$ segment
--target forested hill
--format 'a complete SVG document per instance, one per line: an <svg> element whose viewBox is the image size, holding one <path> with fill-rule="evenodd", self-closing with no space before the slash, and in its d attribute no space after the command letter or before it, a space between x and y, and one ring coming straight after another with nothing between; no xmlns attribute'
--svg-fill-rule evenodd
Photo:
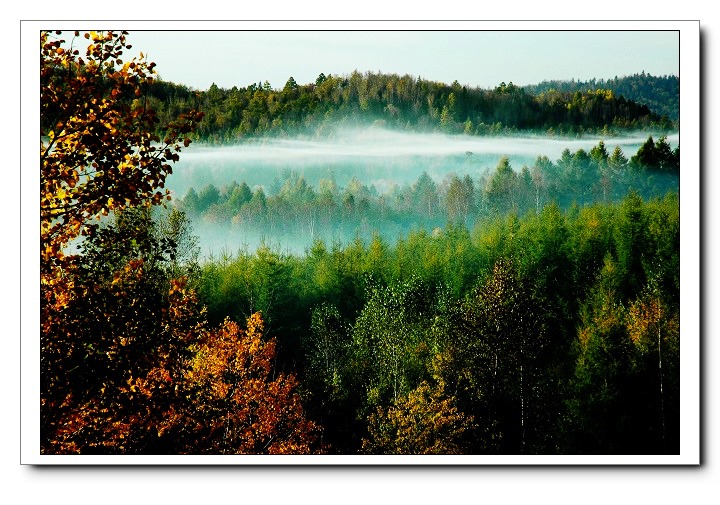
<svg viewBox="0 0 720 505"><path fill-rule="evenodd" d="M661 116L666 116L673 121L677 121L679 117L679 93L680 85L679 78L673 75L659 76L653 76L644 72L637 74L605 80L592 79L587 81L560 81L556 80L544 81L535 85L524 86L523 89L528 93L536 95L553 90L571 93L578 92L582 93L598 89L607 89L612 90L614 94L647 106L655 113Z"/></svg>
<svg viewBox="0 0 720 505"><path fill-rule="evenodd" d="M227 89L213 85L203 92L168 82L156 81L147 87L149 103L159 114L161 125L176 118L180 112L196 106L206 114L195 135L198 140L213 142L230 142L257 135L272 135L279 136L300 133L322 136L329 135L338 126L379 123L385 127L416 131L437 131L454 134L488 135L527 131L555 134L607 133L624 129L655 128L667 130L678 126L646 106L628 99L613 90L600 87L581 91L556 89L535 93L511 83L502 83L493 89L472 88L455 82L448 84L406 75L367 72L363 74L356 71L349 75L320 74L313 83L299 84L291 76L281 89L274 89L268 82Z"/></svg>

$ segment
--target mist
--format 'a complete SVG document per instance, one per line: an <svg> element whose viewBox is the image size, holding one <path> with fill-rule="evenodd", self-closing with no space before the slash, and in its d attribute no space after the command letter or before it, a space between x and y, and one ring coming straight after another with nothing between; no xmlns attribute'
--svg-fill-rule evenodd
<svg viewBox="0 0 720 505"><path fill-rule="evenodd" d="M619 136L552 137L537 135L498 136L484 137L430 133L409 133L370 127L363 129L338 129L328 138L262 138L228 146L192 145L184 150L166 184L176 200L183 198L191 187L198 191L211 184L221 190L234 182L245 183L254 191L260 188L269 197L277 194L283 183L291 177L300 178L317 191L321 181L331 181L340 191L354 180L369 188L372 195L388 195L416 182L422 173L427 173L438 186L451 175L476 179L493 171L503 156L508 158L513 169L518 172L525 166L532 167L538 156L545 156L555 163L566 148L573 154L579 149L590 150L602 139L609 154L618 146L629 160L649 136L648 132ZM216 220L195 219L193 225L205 254L241 248L252 250L265 243L288 252L301 253L318 237L328 242L348 240L348 230L337 230L316 237L311 226L310 232L280 233L271 227L264 229ZM412 225L381 230L382 236L391 240L393 234L406 232ZM678 145L678 133L667 135L667 140L673 149ZM372 232L373 223L365 223L365 238ZM655 141L663 134L652 134Z"/></svg>
<svg viewBox="0 0 720 505"><path fill-rule="evenodd" d="M259 139L231 146L214 146L192 145L184 150L166 186L180 198L191 188L201 188L209 184L221 187L235 181L244 181L251 187L262 186L267 193L276 178L282 177L289 171L296 171L313 187L322 179L333 178L339 186L344 186L354 177L367 186L374 185L380 192L393 183L400 184L413 182L424 170L438 182L450 172L460 175L471 174L494 169L502 156L507 156L515 169L519 171L523 165L531 166L540 154L555 162L567 147L572 153L581 148L588 151L603 139L609 153L618 145L629 159L647 139L648 133L613 137L587 136L580 138L533 136L485 137L401 132L376 128L339 130L329 139L318 140L302 139ZM679 134L668 135L668 141L673 148L677 146Z"/></svg>

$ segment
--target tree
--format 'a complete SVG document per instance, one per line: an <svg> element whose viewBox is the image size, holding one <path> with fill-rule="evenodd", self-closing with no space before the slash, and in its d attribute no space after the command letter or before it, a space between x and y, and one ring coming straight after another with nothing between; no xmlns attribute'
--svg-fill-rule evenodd
<svg viewBox="0 0 720 505"><path fill-rule="evenodd" d="M654 278L647 284L639 295L626 308L614 286L618 267L608 254L598 279L581 308L581 322L578 332L577 361L569 412L575 424L569 439L573 440L570 446L572 451L581 453L626 454L669 454L679 452L679 313L667 303Z"/></svg>
<svg viewBox="0 0 720 505"><path fill-rule="evenodd" d="M602 139L598 144L598 145L593 147L589 152L589 156L596 168L601 166L606 163L609 157L605 144Z"/></svg>
<svg viewBox="0 0 720 505"><path fill-rule="evenodd" d="M427 312L434 310L434 299L428 286L413 275L410 279L384 286L372 281L368 288L367 301L352 327L352 342L349 350L352 363L347 381L365 396L358 415L364 418L379 405L386 404L396 400L417 386L426 375L425 361L433 346L430 338Z"/></svg>
<svg viewBox="0 0 720 505"><path fill-rule="evenodd" d="M40 189L41 247L41 311L45 320L69 299L73 281L69 272L75 259L67 251L67 246L78 238L90 236L97 228L97 220L112 211L140 205L157 204L170 197L168 191L162 191L166 177L172 172L171 164L179 159L178 152L191 142L188 136L201 117L201 113L191 112L176 122L161 126L167 131L163 139L154 132L158 127L157 115L145 105L144 92L154 73L154 65L141 58L122 63L123 50L131 48L126 42L127 32L110 31L105 33L87 32L84 37L90 40L84 59L74 46L78 31L67 48L66 41L47 32L41 32L40 100L41 106Z"/></svg>
<svg viewBox="0 0 720 505"><path fill-rule="evenodd" d="M455 373L467 388L474 390L463 409L474 416L481 430L488 435L487 446L491 452L522 453L540 450L543 434L548 428L543 412L548 394L543 369L547 344L545 310L541 302L534 297L526 280L519 277L512 260L499 258L487 279L476 287L462 304L458 339L455 343L458 362Z"/></svg>
<svg viewBox="0 0 720 505"><path fill-rule="evenodd" d="M73 295L62 309L50 313L43 322L41 361L41 448L44 453L120 453L171 452L174 446L175 430L181 425L179 415L189 407L183 394L183 373L190 355L188 348L200 335L203 325L203 314L196 296L187 281L191 266L180 262L177 232L158 227L151 219L149 208L127 209L115 216L115 221L100 228L81 244L82 256L73 273L74 279Z"/></svg>
<svg viewBox="0 0 720 505"><path fill-rule="evenodd" d="M473 418L464 414L458 410L454 397L448 397L441 386L432 387L424 380L420 385L405 396L396 400L393 405L387 408L378 407L377 411L369 416L368 428L369 438L364 438L362 442L363 452L374 454L461 454L467 451L466 438L473 428Z"/></svg>
<svg viewBox="0 0 720 505"><path fill-rule="evenodd" d="M197 248L185 217L176 210L154 221L151 209L167 197L160 189L187 138L199 114L171 128L162 145L153 132L155 115L138 99L153 67L134 60L118 70L126 33L105 35L92 33L86 62L74 51L65 51L62 41L48 42L49 33L42 33L43 122L45 136L41 142L41 453L97 453L101 454L211 452L309 452L315 426L304 419L294 377L274 373L275 341L262 342L263 323L258 314L249 318L247 333L229 321L218 330L209 331L193 285L198 273ZM226 423L216 430L219 418Z"/></svg>
<svg viewBox="0 0 720 505"><path fill-rule="evenodd" d="M536 159L531 169L532 185L534 190L535 202L535 209L536 213L540 212L542 199L550 192L552 187L554 193L558 183L558 179L555 167L548 157L540 154Z"/></svg>
<svg viewBox="0 0 720 505"><path fill-rule="evenodd" d="M170 386L178 379L184 360L184 348L195 337L201 311L184 277L171 278L165 265L177 248L170 236L161 237L150 223L149 214L137 211L170 198L163 185L180 151L190 143L189 135L202 115L193 111L176 122L161 126L156 114L146 106L145 90L153 78L154 66L142 57L123 63L121 56L127 48L126 32L85 33L90 42L83 57L74 46L78 31L68 45L57 33L41 32L41 177L40 181L41 255L41 451L46 453L67 452L138 452L165 449L168 430L175 421L175 389ZM101 227L101 218L115 213L117 221ZM158 129L166 131L163 139L156 133Z"/></svg>
<svg viewBox="0 0 720 505"><path fill-rule="evenodd" d="M633 437L630 433L634 431L629 406L634 387L629 370L629 342L625 325L625 309L613 287L617 266L608 254L595 284L581 307L581 321L577 334L577 357L572 395L569 401L569 411L574 427L570 430L572 442L568 444L570 452L615 454L631 452L629 442Z"/></svg>
<svg viewBox="0 0 720 505"><path fill-rule="evenodd" d="M419 177L412 187L412 196L416 212L420 215L428 219L434 218L436 210L438 206L439 200L437 192L437 186L431 177L424 171Z"/></svg>
<svg viewBox="0 0 720 505"><path fill-rule="evenodd" d="M639 194L632 189L621 204L620 212L615 223L616 230L613 235L618 265L618 274L619 292L622 296L623 301L631 300L639 294L647 280L645 252L650 250L648 236L648 214L646 210L646 205Z"/></svg>
<svg viewBox="0 0 720 505"><path fill-rule="evenodd" d="M567 178L571 191L575 194L580 196L580 205L584 205L592 182L592 174L590 170L591 160L591 156L582 148L576 151L572 158L570 170L565 174Z"/></svg>
<svg viewBox="0 0 720 505"><path fill-rule="evenodd" d="M657 168L663 171L675 171L679 170L679 156L676 156L675 151L671 149L666 136L662 136L655 142L655 153L658 165Z"/></svg>
<svg viewBox="0 0 720 505"><path fill-rule="evenodd" d="M228 196L227 205L233 214L237 214L245 203L249 202L252 198L252 192L246 182L245 182L232 188L232 190Z"/></svg>
<svg viewBox="0 0 720 505"><path fill-rule="evenodd" d="M679 314L671 309L664 301L656 283L652 281L629 307L627 317L627 329L637 355L636 364L638 371L649 378L649 384L654 384L655 394L649 393L645 398L653 398L649 402L649 412L655 411L657 421L648 425L648 439L652 440L656 452L679 452L679 439L675 430L668 430L668 424L677 430L679 426L679 349L680 345Z"/></svg>
<svg viewBox="0 0 720 505"><path fill-rule="evenodd" d="M183 211L190 215L194 217L198 216L202 211L200 207L200 202L199 197L195 189L192 187L190 187L186 194L182 199L181 203L181 207Z"/></svg>
<svg viewBox="0 0 720 505"><path fill-rule="evenodd" d="M221 195L219 190L212 184L208 184L201 190L198 196L198 200L199 208L201 213L208 211L212 206L219 203Z"/></svg>
<svg viewBox="0 0 720 505"><path fill-rule="evenodd" d="M187 374L190 389L196 396L197 409L191 413L195 434L184 450L191 453L232 454L307 454L313 451L318 428L313 422L306 419L297 390L298 382L294 376L275 372L273 365L276 341L263 339L264 325L260 312L247 318L247 330L242 330L237 323L226 320L218 330L208 332L197 346L191 367Z"/></svg>
<svg viewBox="0 0 720 505"><path fill-rule="evenodd" d="M494 172L489 179L486 189L487 198L491 207L496 213L503 214L509 211L517 211L517 197L516 193L517 187L517 175L514 171L507 156L503 156L499 161Z"/></svg>
<svg viewBox="0 0 720 505"><path fill-rule="evenodd" d="M462 179L453 174L445 198L447 218L449 222L468 224L469 217L475 206L475 191L472 179L468 174Z"/></svg>
<svg viewBox="0 0 720 505"><path fill-rule="evenodd" d="M628 160L625 156L620 146L616 146L613 151L612 155L608 158L608 164L610 168L617 172L623 171L627 168Z"/></svg>
<svg viewBox="0 0 720 505"><path fill-rule="evenodd" d="M601 140L598 145L592 148L589 153L591 170L592 168L596 182L595 186L602 194L602 201L607 202L611 188L612 180L612 171L609 165L609 156L604 141Z"/></svg>
<svg viewBox="0 0 720 505"><path fill-rule="evenodd" d="M630 165L637 170L648 170L660 168L660 163L659 154L655 146L652 136L649 136L645 143L640 147L634 156L633 155L630 161Z"/></svg>
<svg viewBox="0 0 720 505"><path fill-rule="evenodd" d="M187 277L189 283L193 288L197 288L200 276L200 266L199 262L200 252L199 238L194 233L190 219L180 209L174 208L154 219L157 232L164 246L167 257L167 270L171 278Z"/></svg>

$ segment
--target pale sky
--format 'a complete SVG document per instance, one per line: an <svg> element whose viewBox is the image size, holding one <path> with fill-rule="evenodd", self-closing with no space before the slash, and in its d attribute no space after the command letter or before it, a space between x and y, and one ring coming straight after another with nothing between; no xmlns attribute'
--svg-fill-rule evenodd
<svg viewBox="0 0 720 505"><path fill-rule="evenodd" d="M273 88L281 88L291 75L299 85L314 82L319 73L345 75L356 70L410 75L447 83L457 80L460 84L488 88L511 81L517 85L533 84L550 79L580 80L620 77L644 71L654 75L678 75L680 62L679 35L677 31L581 30L541 31L417 30L291 30L155 30L142 25L139 29L130 30L129 41L135 50L142 51L156 64L159 75L165 80L204 90L214 83L223 88L240 87L267 80Z"/></svg>

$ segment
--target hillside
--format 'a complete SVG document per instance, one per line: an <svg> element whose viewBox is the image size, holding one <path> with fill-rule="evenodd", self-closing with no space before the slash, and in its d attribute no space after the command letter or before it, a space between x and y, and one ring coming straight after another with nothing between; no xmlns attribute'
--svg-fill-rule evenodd
<svg viewBox="0 0 720 505"><path fill-rule="evenodd" d="M623 96L627 99L649 107L652 112L661 116L666 116L673 121L677 121L679 117L679 98L680 82L678 77L673 75L663 76L654 76L643 72L629 76L617 77L610 79L593 79L586 81L560 81L556 80L544 81L538 84L522 87L527 92L535 95L553 90L569 93L580 92L582 93L598 89L611 89L616 96Z"/></svg>
<svg viewBox="0 0 720 505"><path fill-rule="evenodd" d="M411 131L437 131L454 134L489 135L529 131L553 134L611 133L615 131L635 129L674 129L677 125L651 110L649 106L629 99L615 90L589 86L581 91L564 85L553 87L549 81L545 91L522 88L511 83L503 83L491 90L464 86L455 81L451 85L406 75L354 72L345 76L320 74L313 83L298 84L291 76L282 89L274 89L267 83L254 83L244 87L221 88L213 84L207 91L199 91L164 81L153 82L147 89L150 104L158 111L162 124L172 120L181 112L196 106L206 114L196 133L196 139L213 142L230 142L257 135L285 136L298 133L319 136L329 136L337 125L381 124L385 127ZM672 98L657 94L659 100L671 107Z"/></svg>

